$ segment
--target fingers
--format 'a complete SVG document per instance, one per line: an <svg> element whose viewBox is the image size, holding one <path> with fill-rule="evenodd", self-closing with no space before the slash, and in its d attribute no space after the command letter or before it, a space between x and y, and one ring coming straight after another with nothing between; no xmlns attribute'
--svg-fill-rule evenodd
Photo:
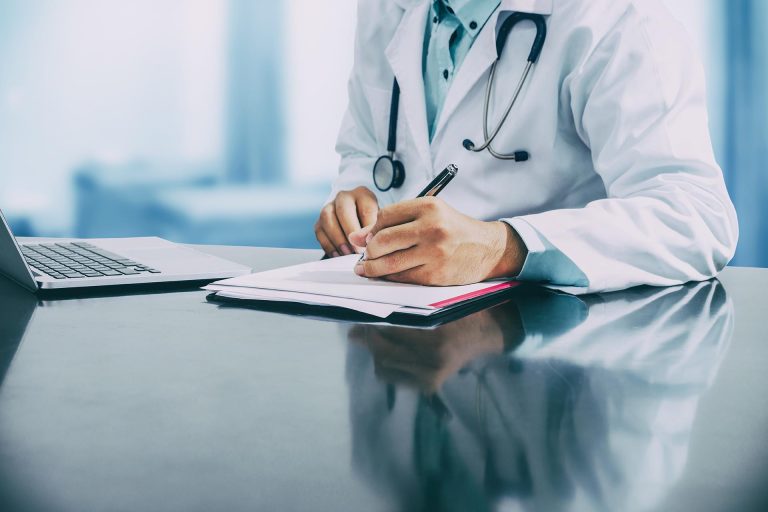
<svg viewBox="0 0 768 512"><path fill-rule="evenodd" d="M356 252L350 243L349 235L361 229L361 225L374 224L378 209L378 204L375 195L365 187L359 187L351 191L341 191L334 200L322 209L318 220L315 226L315 234L324 251L331 256L348 255Z"/></svg>
<svg viewBox="0 0 768 512"><path fill-rule="evenodd" d="M356 274L370 278L386 277L419 267L426 262L417 247L414 247L409 249L397 251L376 259L367 259L358 262L354 269Z"/></svg>
<svg viewBox="0 0 768 512"><path fill-rule="evenodd" d="M335 247L325 234L322 229L318 230L316 228L316 237L326 255L330 257L337 257L340 255L337 251Z"/></svg>
<svg viewBox="0 0 768 512"><path fill-rule="evenodd" d="M322 209L318 220L315 226L315 233L319 243L323 235L328 242L324 248L330 256L334 252L341 254L340 247L345 241L342 230L335 215L335 207L331 202ZM331 247L327 247L328 243Z"/></svg>
<svg viewBox="0 0 768 512"><path fill-rule="evenodd" d="M341 192L336 197L334 203L336 216L340 226L345 236L345 240L344 244L347 245L348 235L361 229L361 224L358 215L358 210L355 198L350 192Z"/></svg>
<svg viewBox="0 0 768 512"><path fill-rule="evenodd" d="M327 254L333 257L334 252L336 256L341 255L353 254L353 251L347 242L347 239L337 217L334 203L330 203L321 210L320 217L315 227L315 232L319 242L323 245L321 240L321 232L327 242L326 246L323 247Z"/></svg>
<svg viewBox="0 0 768 512"><path fill-rule="evenodd" d="M360 224L364 227L352 232L348 232L348 237L351 243L358 248L364 248L367 244L367 238L371 229L375 223L379 212L379 207L376 197L367 189L363 187L352 192L356 194L356 204L357 214Z"/></svg>
<svg viewBox="0 0 768 512"><path fill-rule="evenodd" d="M371 260L395 251L409 248L418 244L421 235L419 231L417 222L413 222L426 214L435 213L439 205L434 198L421 198L416 200L406 201L382 209L378 213L376 222L350 234L349 240L357 247L366 247L367 255Z"/></svg>
<svg viewBox="0 0 768 512"><path fill-rule="evenodd" d="M358 191L356 204L358 218L361 226L371 226L376 222L379 211L378 201L373 193L362 186L363 191Z"/></svg>
<svg viewBox="0 0 768 512"><path fill-rule="evenodd" d="M358 247L366 247L368 242L368 237L373 226L374 225L369 225L369 226L362 228L359 230L349 234L349 239L352 244Z"/></svg>
<svg viewBox="0 0 768 512"><path fill-rule="evenodd" d="M401 251L373 260L363 260L355 266L355 273L363 277L372 278L379 278L389 281L407 284L415 284L425 286L441 286L459 283L450 283L440 268L430 264L428 257L424 258L415 247L405 251ZM413 255L407 254L413 252Z"/></svg>
<svg viewBox="0 0 768 512"><path fill-rule="evenodd" d="M439 199L432 197L424 197L400 202L382 209L378 213L376 222L371 232L373 235L386 228L410 222L422 217L436 214L444 203Z"/></svg>
<svg viewBox="0 0 768 512"><path fill-rule="evenodd" d="M367 259L376 259L397 251L406 250L419 244L419 231L416 222L409 222L409 223L386 228L380 231L368 239L366 245L366 255Z"/></svg>
<svg viewBox="0 0 768 512"><path fill-rule="evenodd" d="M429 286L437 286L440 282L434 271L430 271L426 265L421 265L421 266L413 268L400 272L391 275L385 276L385 280L389 281L407 284L417 284Z"/></svg>

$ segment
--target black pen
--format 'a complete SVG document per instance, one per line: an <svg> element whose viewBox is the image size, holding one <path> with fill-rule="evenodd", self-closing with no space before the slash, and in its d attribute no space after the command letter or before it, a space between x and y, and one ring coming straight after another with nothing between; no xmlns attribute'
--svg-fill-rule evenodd
<svg viewBox="0 0 768 512"><path fill-rule="evenodd" d="M455 178L458 173L458 167L454 164L449 164L446 168L431 181L417 196L417 198L428 197L435 197ZM362 261L365 259L365 252L364 250L359 260Z"/></svg>

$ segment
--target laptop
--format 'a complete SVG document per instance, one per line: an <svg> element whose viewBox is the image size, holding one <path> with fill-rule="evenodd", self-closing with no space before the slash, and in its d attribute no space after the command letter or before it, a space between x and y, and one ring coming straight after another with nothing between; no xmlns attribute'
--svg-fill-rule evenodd
<svg viewBox="0 0 768 512"><path fill-rule="evenodd" d="M32 242L20 242L14 236L4 216L0 210L0 273L31 291L72 289L123 285L143 285L155 283L176 283L188 281L209 281L238 276L250 273L250 268L155 237L103 239L43 239Z"/></svg>

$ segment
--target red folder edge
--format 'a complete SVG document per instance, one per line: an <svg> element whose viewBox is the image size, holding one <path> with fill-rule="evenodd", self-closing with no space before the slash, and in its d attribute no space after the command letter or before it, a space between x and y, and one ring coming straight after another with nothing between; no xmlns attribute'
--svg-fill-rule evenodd
<svg viewBox="0 0 768 512"><path fill-rule="evenodd" d="M507 289L513 288L519 285L520 283L516 281L511 281L509 282L505 282L479 290L431 304L429 306L438 309L454 305L458 303L481 297L485 295Z"/></svg>

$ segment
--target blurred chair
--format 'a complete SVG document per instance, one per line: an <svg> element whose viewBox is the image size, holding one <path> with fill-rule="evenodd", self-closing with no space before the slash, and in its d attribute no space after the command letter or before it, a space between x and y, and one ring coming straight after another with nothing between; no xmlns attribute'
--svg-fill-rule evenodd
<svg viewBox="0 0 768 512"><path fill-rule="evenodd" d="M296 188L285 185L251 186L227 186L207 189L199 188L189 188L165 191L159 194L153 207L157 213L158 226L165 237L174 240L211 244L240 245L298 248L318 248L312 227L328 194L328 187Z"/></svg>
<svg viewBox="0 0 768 512"><path fill-rule="evenodd" d="M79 169L75 178L76 217L75 234L80 237L145 236L158 236L182 243L192 243L307 248L317 247L312 227L320 209L327 197L329 186L296 187L286 184L260 185L224 185L215 178L219 173L211 169L183 167L173 169L139 165L112 167L90 165Z"/></svg>

